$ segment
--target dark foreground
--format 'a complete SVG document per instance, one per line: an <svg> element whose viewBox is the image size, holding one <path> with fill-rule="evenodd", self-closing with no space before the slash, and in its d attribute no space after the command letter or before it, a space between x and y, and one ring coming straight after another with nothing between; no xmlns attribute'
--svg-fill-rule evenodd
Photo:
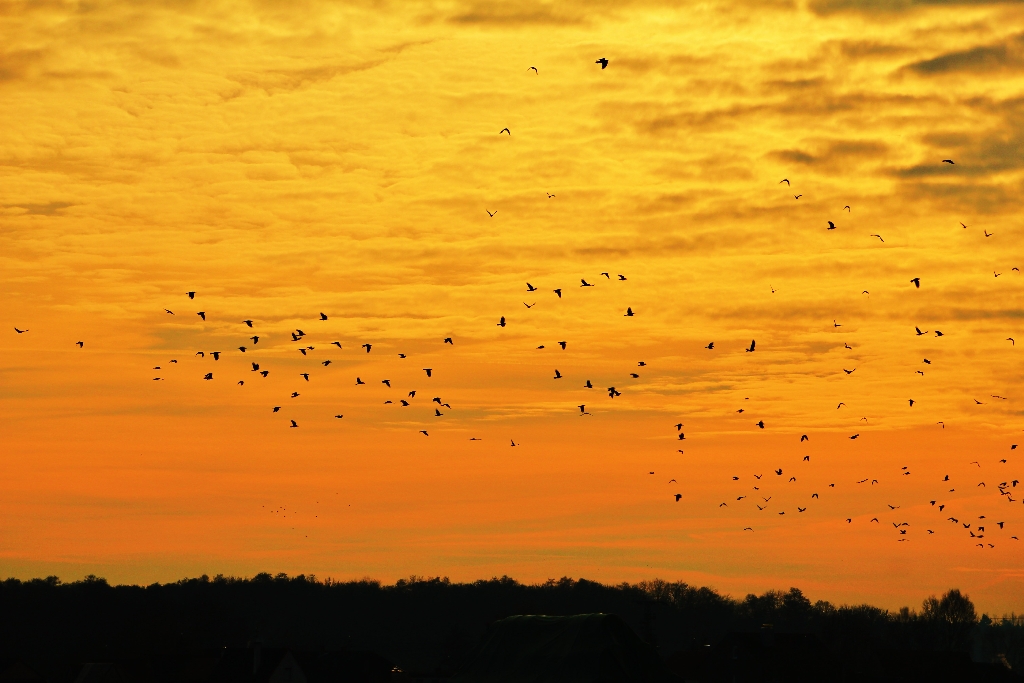
<svg viewBox="0 0 1024 683"><path fill-rule="evenodd" d="M349 683L379 681L605 681L1024 681L1024 619L994 620L977 616L969 599L956 591L925 600L921 610L890 612L866 605L837 607L825 602L812 603L797 589L734 600L709 589L659 581L614 587L570 578L530 587L505 578L458 585L443 579L401 581L392 587L369 581L343 583L264 574L248 580L205 577L164 585L112 587L99 578L64 585L55 579L0 582L0 683ZM498 620L521 615L596 615L572 620Z"/></svg>

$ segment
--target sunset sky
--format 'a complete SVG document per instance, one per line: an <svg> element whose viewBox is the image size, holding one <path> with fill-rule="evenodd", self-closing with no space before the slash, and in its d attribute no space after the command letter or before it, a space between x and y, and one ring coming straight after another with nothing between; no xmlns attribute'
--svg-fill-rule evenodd
<svg viewBox="0 0 1024 683"><path fill-rule="evenodd" d="M204 574L304 573L339 579L438 576L465 581L505 574L529 583L566 575L610 582L663 578L710 586L734 596L797 585L813 600L917 607L925 596L958 586L990 614L1024 610L1024 533L1024 434L1024 274L1024 53L1024 3L979 1L839 0L696 2L617 1L85 2L0 0L0 524L0 577L102 575L112 582L148 583Z"/></svg>

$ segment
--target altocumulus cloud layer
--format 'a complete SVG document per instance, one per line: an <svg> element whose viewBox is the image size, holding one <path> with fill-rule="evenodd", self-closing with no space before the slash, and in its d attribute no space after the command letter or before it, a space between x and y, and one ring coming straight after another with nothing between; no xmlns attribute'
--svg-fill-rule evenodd
<svg viewBox="0 0 1024 683"><path fill-rule="evenodd" d="M0 275L6 305L0 339L1 444L13 457L0 510L9 573L101 571L115 579L141 581L193 572L279 570L387 578L416 572L467 578L506 572L527 579L574 573L611 581L658 575L743 591L794 584L830 598L897 603L957 582L990 610L1020 605L1020 552L1006 536L985 554L939 523L929 503L943 474L965 477L959 492L939 491L966 514L1003 514L1009 527L1024 520L995 490L1020 421L1021 364L1008 337L1024 339L1018 198L1022 191L1024 51L1020 3L822 0L805 3L524 2L302 3L6 3L0 47ZM785 517L750 506L754 476L782 467L798 480L772 494ZM881 526L909 520L914 540L902 544ZM299 355L293 329L305 330L312 354ZM405 409L396 403L414 388L423 402ZM795 506L837 483L799 517ZM866 475L881 481L869 491L854 485ZM434 416L433 395L453 406ZM266 516L284 505L295 517Z"/></svg>

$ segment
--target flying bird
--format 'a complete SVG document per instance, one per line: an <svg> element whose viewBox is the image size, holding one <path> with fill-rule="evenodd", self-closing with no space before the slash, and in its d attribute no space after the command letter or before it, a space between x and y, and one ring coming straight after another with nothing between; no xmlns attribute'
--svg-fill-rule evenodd
<svg viewBox="0 0 1024 683"><path fill-rule="evenodd" d="M562 297L562 290L560 288L558 289L551 290L560 298Z"/></svg>
<svg viewBox="0 0 1024 683"><path fill-rule="evenodd" d="M369 343L365 343L360 346L363 348L365 348L367 353L370 353L372 346L373 345Z"/></svg>
<svg viewBox="0 0 1024 683"><path fill-rule="evenodd" d="M750 345L746 350L746 352L753 352L755 351L756 341L754 340L753 339Z"/></svg>
<svg viewBox="0 0 1024 683"><path fill-rule="evenodd" d="M631 308L632 307L627 307L627 310L623 317L632 317L634 314Z"/></svg>
<svg viewBox="0 0 1024 683"><path fill-rule="evenodd" d="M527 71L532 70L539 75L539 72L535 66L532 66L528 68Z"/></svg>
<svg viewBox="0 0 1024 683"><path fill-rule="evenodd" d="M496 210L493 212L486 210L487 214L488 212L489 217L493 217L497 212L497 210Z"/></svg>
<svg viewBox="0 0 1024 683"><path fill-rule="evenodd" d="M567 341L560 341L558 342L557 342L560 346L562 350L565 350L567 345Z"/></svg>
<svg viewBox="0 0 1024 683"><path fill-rule="evenodd" d="M872 234L868 236L870 236L877 237L880 241L884 243L884 239L878 234Z"/></svg>
<svg viewBox="0 0 1024 683"><path fill-rule="evenodd" d="M538 291L536 290L538 289L528 282L526 283L529 291L529 292Z"/></svg>
<svg viewBox="0 0 1024 683"><path fill-rule="evenodd" d="M272 412L276 413L279 412L279 411L281 407L279 406L274 406Z"/></svg>
<svg viewBox="0 0 1024 683"><path fill-rule="evenodd" d="M186 293L188 294L189 299L194 299L196 292L194 291L190 291Z"/></svg>
<svg viewBox="0 0 1024 683"><path fill-rule="evenodd" d="M851 207L849 205L845 205L847 206L843 206L845 207L843 208L849 212L851 211Z"/></svg>
<svg viewBox="0 0 1024 683"><path fill-rule="evenodd" d="M78 341L74 343L80 348L84 348L84 341Z"/></svg>
<svg viewBox="0 0 1024 683"><path fill-rule="evenodd" d="M908 399L909 405L911 408L914 404L916 402L912 399Z"/></svg>
<svg viewBox="0 0 1024 683"><path fill-rule="evenodd" d="M496 325L504 328L506 325L506 320L504 316L500 316L500 321Z"/></svg>
<svg viewBox="0 0 1024 683"><path fill-rule="evenodd" d="M805 435L801 435L800 440L801 442L806 441L810 440L809 439L808 435L804 434Z"/></svg>
<svg viewBox="0 0 1024 683"><path fill-rule="evenodd" d="M715 349L714 348L714 342L710 342L705 348L711 350Z"/></svg>
<svg viewBox="0 0 1024 683"><path fill-rule="evenodd" d="M594 285L589 283L584 279L581 278L581 287L593 287Z"/></svg>
<svg viewBox="0 0 1024 683"><path fill-rule="evenodd" d="M607 58L601 58L597 60L596 59L595 64L600 64L603 71L608 65L609 61Z"/></svg>
<svg viewBox="0 0 1024 683"><path fill-rule="evenodd" d="M835 230L836 228L836 226L831 220L827 221L829 226L827 229L830 230Z"/></svg>
<svg viewBox="0 0 1024 683"><path fill-rule="evenodd" d="M328 316L325 313L321 312L320 313L320 318L318 318L322 321L324 321L328 320Z"/></svg>
<svg viewBox="0 0 1024 683"><path fill-rule="evenodd" d="M252 336L254 337L250 337L254 345L258 344L259 338L259 336Z"/></svg>
<svg viewBox="0 0 1024 683"><path fill-rule="evenodd" d="M788 185L791 185L790 181L786 178L783 179L779 181L779 185L780 184L784 182Z"/></svg>
<svg viewBox="0 0 1024 683"><path fill-rule="evenodd" d="M620 274L617 275L619 281L626 281L627 279L624 275Z"/></svg>
<svg viewBox="0 0 1024 683"><path fill-rule="evenodd" d="M450 345L453 345L453 339L450 337L446 337L445 339L444 337L443 343L446 343Z"/></svg>
<svg viewBox="0 0 1024 683"><path fill-rule="evenodd" d="M206 319L205 312L203 311L199 311L201 312L197 312L197 316L198 315L205 321Z"/></svg>
<svg viewBox="0 0 1024 683"><path fill-rule="evenodd" d="M290 427L293 428L297 428L298 426L295 420L293 419L289 421L291 422Z"/></svg>
<svg viewBox="0 0 1024 683"><path fill-rule="evenodd" d="M762 420L757 423L755 423L756 425L757 426L762 429L765 429L765 425L763 421L764 420Z"/></svg>
<svg viewBox="0 0 1024 683"><path fill-rule="evenodd" d="M557 379L562 378L562 376L557 368L556 370L555 368L555 374L553 378L553 379Z"/></svg>
<svg viewBox="0 0 1024 683"><path fill-rule="evenodd" d="M511 135L510 130L506 127L499 131L499 135L502 133L506 133L510 136Z"/></svg>
<svg viewBox="0 0 1024 683"><path fill-rule="evenodd" d="M915 277L910 280L911 283L915 284L915 288L920 288L920 279L919 277Z"/></svg>
<svg viewBox="0 0 1024 683"><path fill-rule="evenodd" d="M949 159L944 159L943 158L942 163L946 163L952 165L956 164L955 163L953 160Z"/></svg>
<svg viewBox="0 0 1024 683"><path fill-rule="evenodd" d="M432 377L432 368L423 368L428 378Z"/></svg>
<svg viewBox="0 0 1024 683"><path fill-rule="evenodd" d="M206 373L203 378L205 380L212 380L213 378L213 374L212 372L210 373Z"/></svg>

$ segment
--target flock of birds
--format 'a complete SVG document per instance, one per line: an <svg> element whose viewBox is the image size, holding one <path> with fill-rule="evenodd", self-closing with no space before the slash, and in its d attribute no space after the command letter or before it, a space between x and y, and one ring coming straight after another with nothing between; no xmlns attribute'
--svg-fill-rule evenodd
<svg viewBox="0 0 1024 683"><path fill-rule="evenodd" d="M739 475L730 477L739 486L751 485L733 500L720 502L718 508L728 508L731 502L733 506L754 505L760 513L782 515L806 513L824 495L842 485L832 482L819 491L810 492L804 505L796 505L794 509L774 509L779 484L794 484L799 478L786 466L774 468L773 472L752 474L748 481ZM993 548L992 535L994 530L1008 531L1005 521L989 521L990 517L984 514L969 519L966 512L956 510L956 502L944 502L943 495L956 492L953 479L947 474L937 485L938 495L926 502L935 512L935 520L950 523L979 548ZM238 325L244 325L245 336L236 348L238 354L245 356L252 377L267 378L271 371L266 361L257 357L261 336L253 319L238 320ZM1013 495L1020 481L998 473L991 481L1000 498L1009 503L1019 502ZM888 512L896 516L896 520L886 520L892 525L897 542L904 542L912 538L911 523L899 517L900 505L888 504ZM289 332L295 351L303 357L312 360L318 347L308 341L306 332L300 328ZM387 399L383 403L408 409L425 400L423 392L417 388L403 389L404 395ZM443 417L452 408L451 403L439 396L433 396L426 404L434 417ZM302 396L302 391L294 390L285 396L281 404L266 407L273 415L289 410L285 406ZM623 274L606 271L596 275L609 283L622 283L629 279ZM203 360L212 359L215 367L225 351L195 351L195 356ZM310 382L317 369L309 369L295 374L299 385ZM684 423L675 423L673 433L677 443L685 441ZM855 482L852 486L874 486L880 483L880 478L866 477ZM612 400L623 393L614 384L601 389ZM632 379L639 379L639 370L647 366L646 361L640 361L627 374ZM204 381L214 381L222 375L215 368L201 375ZM942 330L925 331L915 326L916 336L932 335L943 338ZM423 380L428 381L434 377L434 368L422 367ZM585 402L576 406L579 417L591 415ZM397 390L389 378L372 379L391 390ZM296 429L300 427L298 421L284 413L288 428ZM364 342L358 348L367 354L373 352L373 342ZM552 375L553 380L566 380L566 376L556 366ZM541 289L526 281L526 293L536 295ZM960 483L961 486L988 487L988 481ZM922 287L921 277L913 277L908 281L916 290ZM168 368L156 365L153 369L162 372L152 380L161 381ZM896 477L912 477L909 466L903 466ZM753 429L765 430L767 426L763 419L751 423ZM495 325L504 329L510 324L505 316L500 316ZM334 361L326 357L316 362L324 369L328 368ZM596 286L585 278L580 278L579 288L591 288ZM455 344L453 337L444 337L439 342L442 347ZM553 289L547 294L562 299L563 287ZM629 305L621 315L631 318L638 314ZM720 350L712 340L703 348L713 353ZM756 353L756 340L752 340L743 352ZM604 71L609 65L609 59L602 58L595 61ZM827 220L827 232L840 229L833 220ZM321 311L313 324L329 320L329 316ZM1008 458L998 458L993 465L1002 467L1008 464ZM207 322L207 311L202 310L194 312L202 321ZM279 506L269 511L273 514L285 515L285 508ZM598 388L589 378L581 386L586 389ZM878 516L873 516L865 523L883 525ZM343 350L341 341L331 341L327 346ZM567 349L569 341L562 340L555 343L563 351ZM188 301L196 301L197 291L187 291ZM670 495L677 503L685 497L676 491ZM800 434L798 444L810 441L809 434ZM355 376L354 384L359 386L367 383L361 376ZM810 455L802 455L799 467L810 462ZM248 380L244 378L231 378L240 386L244 386ZM499 131L499 135L513 135L506 126ZM408 353L397 353L398 360L409 360ZM28 333L29 329L14 328L18 335ZM849 440L858 440L860 432L848 435ZM430 436L429 429L418 430L425 438ZM931 366L933 361L924 357L921 364ZM855 368L842 370L848 376L856 372ZM793 186L788 178L784 178L778 183ZM487 210L488 217L494 218L498 211ZM85 341L78 341L74 343L82 350L85 346ZM881 234L870 234L881 242L885 241ZM168 365L179 365L178 359L169 359ZM165 315L177 315L174 311L164 308ZM908 398L908 407L913 408L916 400ZM928 528L924 532L930 535L936 533L936 529ZM983 470L981 461L969 463ZM943 159L942 163L954 165L953 159ZM523 301L527 310L537 305ZM852 212L851 206L845 205L841 211ZM851 525L855 519L849 516L844 522ZM1017 444L1009 444L1009 451L1017 450ZM747 525L742 531L753 532L754 528ZM989 239L994 234L984 230L984 236ZM510 439L510 447L519 446L514 439ZM528 70L539 74L538 68L530 66ZM833 327L837 329L843 325L834 320ZM835 409L845 408L845 402L840 402ZM992 395L995 400L1007 400L1001 396ZM546 192L548 199L556 198L554 194ZM1005 339L1015 346L1013 336ZM804 194L794 194L794 199L799 200ZM1020 540L1014 535L1009 535L1008 540ZM339 413L332 418L343 419L344 415ZM736 412L742 415L747 409L740 408ZM945 428L944 422L938 422L937 427ZM677 484L677 479L671 479L668 484ZM470 441L479 441L479 437L471 437ZM851 349L849 343L844 343L845 349ZM959 223L963 229L968 229L967 225ZM1013 266L1012 271L1019 272L1019 268ZM919 369L917 373L924 376L924 371ZM684 450L679 448L677 453L684 454ZM536 349L546 349L543 344ZM996 278L1002 273L994 272ZM983 404L975 398L976 404Z"/></svg>

